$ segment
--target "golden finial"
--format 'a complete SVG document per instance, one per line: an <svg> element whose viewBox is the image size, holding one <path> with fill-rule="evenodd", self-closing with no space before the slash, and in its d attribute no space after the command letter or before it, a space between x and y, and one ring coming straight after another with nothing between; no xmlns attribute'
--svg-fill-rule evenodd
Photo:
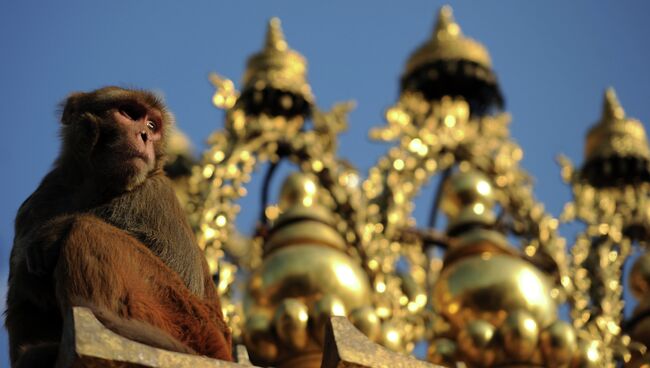
<svg viewBox="0 0 650 368"><path fill-rule="evenodd" d="M263 50L249 58L243 78L244 90L251 89L262 90L268 87L292 93L302 97L309 103L313 103L313 96L309 85L306 80L307 62L303 56L288 46L283 33L280 20L274 17L269 22Z"/></svg>
<svg viewBox="0 0 650 368"><path fill-rule="evenodd" d="M621 120L625 118L625 113L616 95L615 91L612 87L608 87L605 93L605 96L603 110L603 122L612 122L617 120Z"/></svg>
<svg viewBox="0 0 650 368"><path fill-rule="evenodd" d="M453 9L448 5L444 5L440 10L438 14L438 18L434 33L438 39L448 37L457 37L462 35L459 25L455 21L453 17Z"/></svg>
<svg viewBox="0 0 650 368"><path fill-rule="evenodd" d="M487 51L483 45L472 39L464 36L459 26L454 20L451 6L445 5L439 10L437 22L431 39L414 52L407 62L405 73L407 75L424 65L442 60L465 60L474 62L486 68L491 69L491 60Z"/></svg>
<svg viewBox="0 0 650 368"><path fill-rule="evenodd" d="M588 162L594 159L600 159L612 157L635 157L650 160L650 151L648 144L645 130L641 122L635 119L626 117L625 113L616 96L614 89L610 87L606 91L603 106L603 111L601 119L588 133L585 148L585 159Z"/></svg>
<svg viewBox="0 0 650 368"><path fill-rule="evenodd" d="M279 18L273 17L269 22L267 30L266 40L265 45L266 50L272 49L283 52L287 50L288 46L283 33L281 26L281 22Z"/></svg>

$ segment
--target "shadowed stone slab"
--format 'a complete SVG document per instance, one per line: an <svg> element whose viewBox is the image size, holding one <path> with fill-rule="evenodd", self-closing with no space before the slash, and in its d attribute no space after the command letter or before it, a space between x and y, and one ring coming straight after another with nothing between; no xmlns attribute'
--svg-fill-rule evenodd
<svg viewBox="0 0 650 368"><path fill-rule="evenodd" d="M366 336L353 326L346 317L334 317L331 318L326 330L326 334L324 347L323 360L321 368L432 368L441 367L407 356L394 352L369 340Z"/></svg>
<svg viewBox="0 0 650 368"><path fill-rule="evenodd" d="M248 368L253 367L248 360L248 355L242 347L236 347L237 358L243 360L241 363L222 361L200 356L178 353L156 348L124 338L103 326L89 309L80 307L74 307L71 314L65 321L57 368L82 367L121 367L153 367L160 368L164 367L211 368Z"/></svg>

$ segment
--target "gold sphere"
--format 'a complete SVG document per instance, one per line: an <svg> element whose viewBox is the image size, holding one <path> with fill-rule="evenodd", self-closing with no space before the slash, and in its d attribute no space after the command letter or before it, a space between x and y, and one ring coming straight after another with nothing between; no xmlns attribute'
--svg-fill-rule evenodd
<svg viewBox="0 0 650 368"><path fill-rule="evenodd" d="M540 342L541 350L547 364L551 366L562 366L567 364L571 361L575 354L577 349L577 337L574 329L569 323L559 320L549 326L541 333Z"/></svg>
<svg viewBox="0 0 650 368"><path fill-rule="evenodd" d="M307 243L314 244L321 244L345 251L347 244L336 228L323 222L323 217L317 218L317 211L310 211L310 209L303 211L295 211L299 208L295 208L290 211L289 215L296 215L295 219L304 214L305 216L298 221L290 221L289 217L284 217L287 213L282 216L276 224L267 240L264 244L264 250L266 254L272 253L276 249L297 244L303 244ZM279 225L280 220L284 223ZM306 216L311 216L311 218L307 218Z"/></svg>
<svg viewBox="0 0 650 368"><path fill-rule="evenodd" d="M307 331L308 315L308 308L299 300L291 298L286 298L280 305L276 311L274 319L275 330L281 340L287 345L294 349L301 349L306 346L308 339Z"/></svg>
<svg viewBox="0 0 650 368"><path fill-rule="evenodd" d="M380 344L391 350L399 352L404 350L403 341L404 343L403 329L399 325L399 324L393 321L389 321L384 323L383 323L381 327Z"/></svg>
<svg viewBox="0 0 650 368"><path fill-rule="evenodd" d="M299 172L292 172L285 180L282 186L279 198L279 207L284 212L291 208L296 206L311 207L317 203L317 199L319 188L317 179L312 175Z"/></svg>
<svg viewBox="0 0 650 368"><path fill-rule="evenodd" d="M265 314L257 313L251 313L246 320L244 334L244 341L248 349L256 356L266 361L271 361L277 358L278 354L278 348L274 341L273 335L271 332L271 320Z"/></svg>
<svg viewBox="0 0 650 368"><path fill-rule="evenodd" d="M349 319L354 325L372 341L376 341L379 336L381 327L379 318L376 313L374 309L370 306L366 306L353 310L350 314Z"/></svg>
<svg viewBox="0 0 650 368"><path fill-rule="evenodd" d="M337 296L348 310L367 305L370 299L370 284L365 273L355 261L342 252L325 246L304 244L295 244L290 246L277 249L267 256L262 265L253 272L248 284L247 297L263 308L274 310L277 303L288 297L302 297L307 305L321 295L331 294Z"/></svg>
<svg viewBox="0 0 650 368"><path fill-rule="evenodd" d="M434 287L432 302L434 307L456 327L461 328L471 321L477 319L483 319L496 326L500 326L510 312L518 310L527 310L540 326L547 326L556 318L556 309L550 293L550 280L547 276L531 264L519 258L510 255L483 253L483 254L461 258L444 267Z"/></svg>
<svg viewBox="0 0 650 368"><path fill-rule="evenodd" d="M429 345L428 352L428 360L432 363L437 364L441 364L450 365L454 364L455 356L457 351L457 347L455 342L449 339L445 338L437 338Z"/></svg>
<svg viewBox="0 0 650 368"><path fill-rule="evenodd" d="M311 312L311 317L314 322L313 325L313 333L317 341L322 344L324 340L325 327L331 316L346 316L347 314L345 304L337 297L331 294L326 294L314 304L314 306Z"/></svg>
<svg viewBox="0 0 650 368"><path fill-rule="evenodd" d="M496 357L496 350L494 345L495 327L491 324L483 320L473 320L466 325L460 332L457 340L462 353L470 359L474 363L484 366L489 366L493 364Z"/></svg>
<svg viewBox="0 0 650 368"><path fill-rule="evenodd" d="M500 328L500 332L503 339L504 349L509 357L516 359L518 361L525 361L530 358L537 348L539 337L539 328L537 323L530 314L523 310L519 310L510 313L503 324Z"/></svg>
<svg viewBox="0 0 650 368"><path fill-rule="evenodd" d="M441 208L448 218L450 222L449 227L452 228L457 225L469 222L492 223L494 220L494 215L491 210L494 202L494 194L492 185L489 179L481 172L471 170L466 172L460 172L456 173L446 180L443 187L443 193L442 197Z"/></svg>
<svg viewBox="0 0 650 368"><path fill-rule="evenodd" d="M630 273L629 282L629 287L637 299L641 299L647 296L650 292L650 252L646 252L639 257L635 262Z"/></svg>

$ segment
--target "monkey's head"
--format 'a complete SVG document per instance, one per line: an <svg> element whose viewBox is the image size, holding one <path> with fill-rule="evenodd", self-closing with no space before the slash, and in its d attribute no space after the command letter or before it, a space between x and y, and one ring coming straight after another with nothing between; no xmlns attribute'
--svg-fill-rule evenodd
<svg viewBox="0 0 650 368"><path fill-rule="evenodd" d="M166 132L173 121L173 117L159 97L149 92L112 87L106 87L90 92L80 92L71 94L63 104L61 120L62 124L62 151L57 164L81 180L90 179L110 190L118 192L131 190L146 180L149 176L161 173L164 165Z"/></svg>

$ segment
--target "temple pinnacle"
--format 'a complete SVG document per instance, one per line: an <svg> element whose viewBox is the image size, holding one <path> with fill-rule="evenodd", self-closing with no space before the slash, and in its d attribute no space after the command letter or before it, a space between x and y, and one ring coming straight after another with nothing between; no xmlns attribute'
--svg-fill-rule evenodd
<svg viewBox="0 0 650 368"><path fill-rule="evenodd" d="M278 51L283 51L287 50L288 46L283 33L281 26L281 22L279 18L274 17L269 20L267 31L265 43L265 50L274 49Z"/></svg>
<svg viewBox="0 0 650 368"><path fill-rule="evenodd" d="M434 31L435 37L439 39L449 37L456 37L461 34L461 30L459 25L455 21L452 8L448 5L445 5L439 9L438 18Z"/></svg>
<svg viewBox="0 0 650 368"><path fill-rule="evenodd" d="M615 91L611 86L606 90L603 108L602 122L612 122L617 120L621 120L625 118L625 113L616 95Z"/></svg>

